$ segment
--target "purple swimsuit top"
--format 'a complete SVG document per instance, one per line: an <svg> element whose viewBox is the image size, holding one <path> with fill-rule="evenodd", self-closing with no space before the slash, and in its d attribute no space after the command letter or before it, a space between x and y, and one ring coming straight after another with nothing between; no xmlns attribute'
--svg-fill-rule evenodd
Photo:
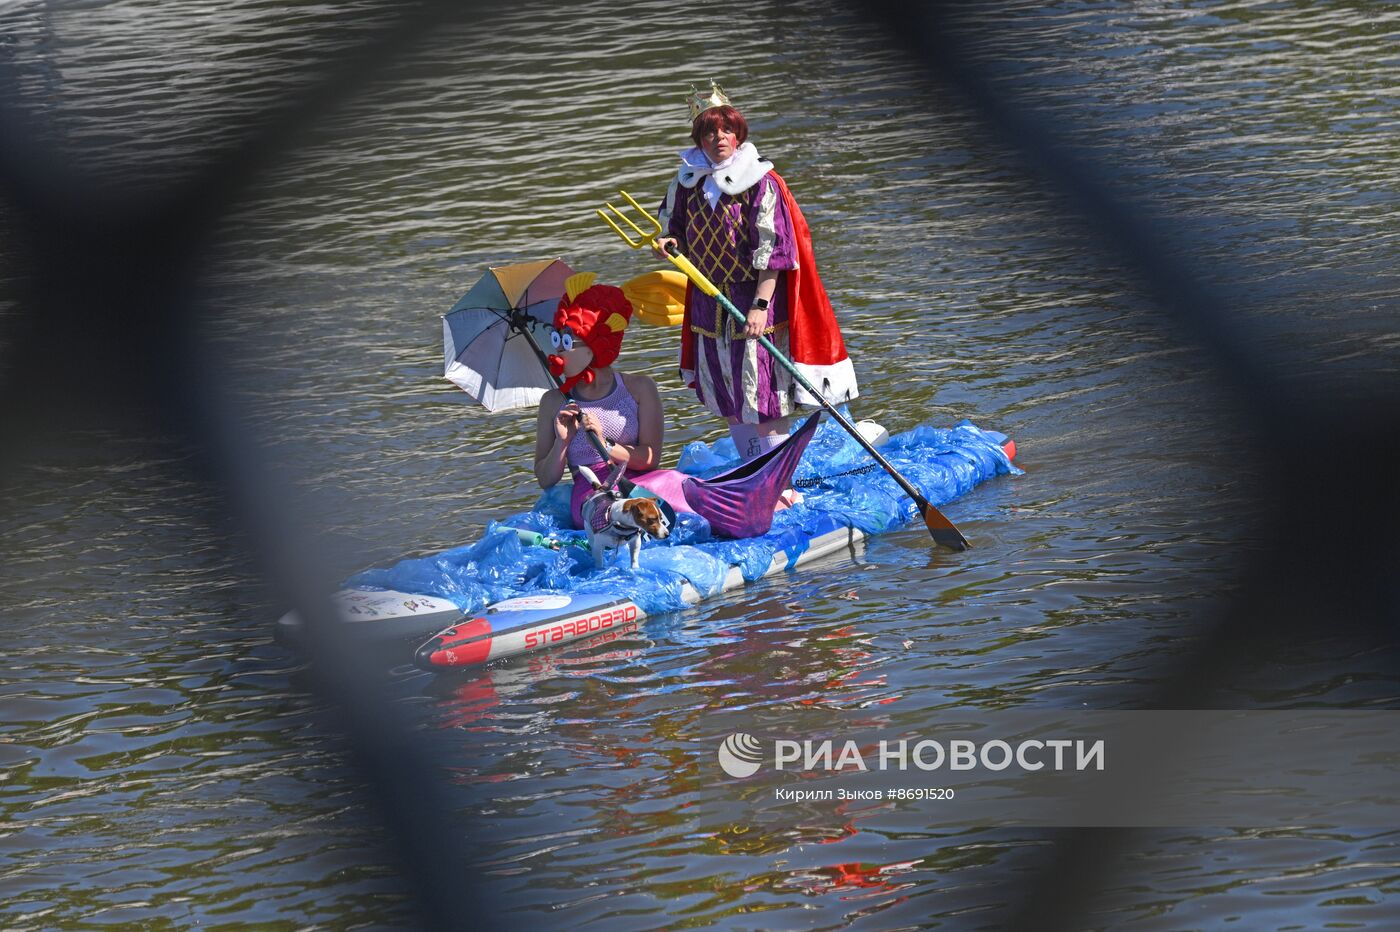
<svg viewBox="0 0 1400 932"><path fill-rule="evenodd" d="M614 372L614 387L605 397L591 401L577 399L576 403L581 410L593 412L601 424L604 438L613 443L635 445L639 438L639 420L637 403L626 387L622 374ZM600 457L589 441L586 433L581 430L576 432L567 449L567 461L570 466L591 465L600 462ZM600 473L598 478L605 481L605 476Z"/></svg>

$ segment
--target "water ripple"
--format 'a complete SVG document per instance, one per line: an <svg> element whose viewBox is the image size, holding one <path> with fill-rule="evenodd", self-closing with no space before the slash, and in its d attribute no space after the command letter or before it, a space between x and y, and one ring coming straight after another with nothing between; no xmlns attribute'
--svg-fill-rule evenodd
<svg viewBox="0 0 1400 932"><path fill-rule="evenodd" d="M784 803L715 782L716 722L748 719L927 731L946 710L970 707L1130 708L1237 588L1240 558L1258 548L1255 478L1218 373L1160 317L1065 199L1043 189L958 100L928 85L878 32L829 3L803 10L764 2L678 32L674 11L643 3L531 3L443 26L340 109L325 115L219 232L217 260L201 293L220 356L262 450L307 496L307 518L344 572L472 540L490 519L530 505L530 412L487 417L440 379L441 313L490 265L557 254L614 282L649 269L653 260L621 249L591 211L619 187L659 201L672 152L687 143L681 91L714 75L732 92L804 206L863 387L857 413L896 428L970 418L1016 437L1026 476L985 486L949 510L979 545L958 558L930 554L920 530L897 531L803 573L658 619L608 644L540 654L497 669L434 679L396 665L386 679L448 771L496 908L548 924L901 926L998 924L1012 879L1043 865L1045 833L936 829L906 806ZM0 884L9 928L43 928L109 919L145 925L210 921L346 928L404 921L406 895L325 712L304 696L296 663L268 640L278 606L188 455L115 426L31 453L0 517L8 670L0 686ZM1172 246L1233 297L1281 372L1330 388L1397 371L1395 190L1394 12L1337 2L1045 5L1024 0L952 25L999 85L1117 173L1108 182L1136 205L1190 233ZM311 81L336 53L384 28L378 4L126 3L0 5L0 51L19 78L13 93L47 123L42 135L95 177L154 188L194 171ZM1347 923L1385 929L1397 870L1395 835L1149 832L1099 893L1085 924L1160 927ZM1328 639L1279 647L1239 675L1238 704L1380 706L1395 702L1392 656ZM674 377L675 332L635 327L626 364L659 380L670 448L722 433Z"/></svg>

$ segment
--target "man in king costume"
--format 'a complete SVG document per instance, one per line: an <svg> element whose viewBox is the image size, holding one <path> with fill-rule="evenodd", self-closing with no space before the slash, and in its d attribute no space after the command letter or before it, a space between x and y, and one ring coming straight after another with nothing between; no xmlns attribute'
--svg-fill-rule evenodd
<svg viewBox="0 0 1400 932"><path fill-rule="evenodd" d="M687 288L680 360L681 376L707 408L727 420L741 457L749 460L779 445L789 432L788 419L798 406L820 406L756 341L764 334L832 404L842 404L858 396L855 374L816 266L808 226L786 183L748 140L747 122L713 81L709 92L694 92L689 99L694 147L680 151L681 162L658 214L665 236L658 245L673 242L738 309L747 309L747 323L743 327L693 284Z"/></svg>

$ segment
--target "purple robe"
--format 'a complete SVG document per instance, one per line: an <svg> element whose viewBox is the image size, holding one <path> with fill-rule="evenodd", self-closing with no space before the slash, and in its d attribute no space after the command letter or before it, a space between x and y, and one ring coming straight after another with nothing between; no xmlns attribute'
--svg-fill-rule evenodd
<svg viewBox="0 0 1400 932"><path fill-rule="evenodd" d="M761 269L789 270L797 267L797 246L788 212L776 182L768 174L740 195L721 194L715 209L706 201L701 184L689 189L677 184L668 194L669 220L667 235L677 238L682 252L744 314L753 302ZM752 424L788 416L793 411L791 375L754 341L743 338L740 325L714 299L692 288L690 327L696 338L696 367L693 384L699 399L712 413ZM780 352L788 353L788 300L786 276L780 276L769 307L766 335Z"/></svg>

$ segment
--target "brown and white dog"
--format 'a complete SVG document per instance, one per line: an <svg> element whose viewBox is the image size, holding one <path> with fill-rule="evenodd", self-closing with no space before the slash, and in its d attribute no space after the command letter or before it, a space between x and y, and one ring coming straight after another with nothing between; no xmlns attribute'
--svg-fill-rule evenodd
<svg viewBox="0 0 1400 932"><path fill-rule="evenodd" d="M644 498L623 498L614 486L622 470L622 466L614 466L605 486L588 467L580 467L579 471L594 489L581 505L581 514L596 568L604 568L606 554L625 544L629 547L631 569L638 569L642 534L660 540L669 536L669 523L655 500Z"/></svg>

